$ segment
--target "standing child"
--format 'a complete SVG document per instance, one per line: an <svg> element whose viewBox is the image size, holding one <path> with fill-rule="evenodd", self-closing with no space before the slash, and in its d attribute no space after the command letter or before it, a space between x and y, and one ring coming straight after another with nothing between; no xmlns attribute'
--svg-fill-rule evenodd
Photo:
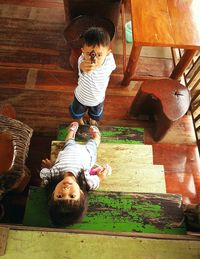
<svg viewBox="0 0 200 259"><path fill-rule="evenodd" d="M79 120L79 124L84 125L84 121L83 118L87 110L90 118L90 125L97 125L97 121L103 116L103 112L104 102L106 91L110 77L111 73L116 67L113 55L110 48L110 37L108 33L103 28L95 27L91 27L83 34L83 38L84 42L81 55L78 60L78 73L79 77L78 81L78 85L75 90L74 95L74 100L69 109L72 117Z"/></svg>
<svg viewBox="0 0 200 259"><path fill-rule="evenodd" d="M48 187L51 188L52 192L49 204L49 211L52 222L55 225L63 225L67 226L79 221L83 216L87 208L87 190L94 190L98 188L101 181L105 179L108 174L110 173L111 169L108 165L103 168L97 168L96 174L90 174L90 170L95 165L97 153L97 148L100 144L101 136L98 128L94 126L90 126L89 133L90 131L91 138L85 145L77 144L75 141L75 135L79 126L77 122L73 122L70 126L68 132L65 145L62 151L60 151L54 165L48 159L42 160L42 165L43 169L40 172L40 176L43 180L44 184L48 184Z"/></svg>

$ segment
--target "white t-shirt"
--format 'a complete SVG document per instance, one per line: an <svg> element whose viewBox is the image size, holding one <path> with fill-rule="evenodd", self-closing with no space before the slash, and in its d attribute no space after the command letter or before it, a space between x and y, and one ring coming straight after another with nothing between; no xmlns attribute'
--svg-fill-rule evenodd
<svg viewBox="0 0 200 259"><path fill-rule="evenodd" d="M109 53L106 57L104 63L97 69L91 72L87 73L82 73L80 70L80 64L82 63L83 59L83 54L79 57L78 62L79 77L78 81L78 85L75 90L75 96L80 103L86 106L88 106L92 107L97 105L103 102L105 98L105 96L106 90L109 82L110 76L112 72L116 67L115 61L112 53Z"/></svg>

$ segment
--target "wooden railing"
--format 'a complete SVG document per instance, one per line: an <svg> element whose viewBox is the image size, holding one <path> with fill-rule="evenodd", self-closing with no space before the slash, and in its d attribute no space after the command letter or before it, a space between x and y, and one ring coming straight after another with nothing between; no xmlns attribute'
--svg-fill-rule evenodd
<svg viewBox="0 0 200 259"><path fill-rule="evenodd" d="M187 68L184 73L182 79L182 83L186 85L188 88L191 94L191 99L190 110L193 120L197 143L200 153L200 51L197 51L192 61ZM172 50L174 61L175 66L176 64L176 59L180 59L185 51L178 49L174 49Z"/></svg>
<svg viewBox="0 0 200 259"><path fill-rule="evenodd" d="M197 144L200 152L200 53L199 51L195 57L195 59L191 67L185 75L186 86L187 86L190 91L191 95L191 102L190 109L193 120L195 131L197 140Z"/></svg>

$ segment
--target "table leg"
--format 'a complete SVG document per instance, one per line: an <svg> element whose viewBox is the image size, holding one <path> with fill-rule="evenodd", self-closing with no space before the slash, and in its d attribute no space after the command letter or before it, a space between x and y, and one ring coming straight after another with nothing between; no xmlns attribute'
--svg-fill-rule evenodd
<svg viewBox="0 0 200 259"><path fill-rule="evenodd" d="M172 72L170 76L170 78L178 80L183 74L185 70L190 63L196 52L196 50L191 50L189 49L185 51L185 52L176 66Z"/></svg>
<svg viewBox="0 0 200 259"><path fill-rule="evenodd" d="M132 48L128 63L128 64L125 71L123 79L121 83L121 85L126 86L128 86L131 80L131 79L135 72L139 58L142 46L141 48L141 46L137 46L133 45Z"/></svg>

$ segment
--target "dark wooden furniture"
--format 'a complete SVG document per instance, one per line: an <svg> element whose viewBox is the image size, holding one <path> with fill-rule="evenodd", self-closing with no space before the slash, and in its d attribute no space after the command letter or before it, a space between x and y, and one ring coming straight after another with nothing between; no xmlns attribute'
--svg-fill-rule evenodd
<svg viewBox="0 0 200 259"><path fill-rule="evenodd" d="M182 48L185 49L185 53L175 68L170 77L174 79L178 79L192 59L197 49L200 49L200 17L198 11L200 8L200 0L184 1L168 0L156 1L142 0L142 4L140 0L130 0L133 34L133 42L132 49L127 66L125 70L124 77L121 85L128 86L131 80L139 80L139 78L135 77L135 73L141 50L143 46L168 47Z"/></svg>
<svg viewBox="0 0 200 259"><path fill-rule="evenodd" d="M28 183L30 179L30 170L26 167L25 162L28 155L30 140L32 136L33 131L30 127L23 123L19 121L0 114L0 143L1 147L0 152L1 161L0 182L0 200L4 194L12 190L16 192L22 192ZM8 151L11 151L7 155L9 159L6 161L2 161L2 159Z"/></svg>
<svg viewBox="0 0 200 259"><path fill-rule="evenodd" d="M116 28L117 26L120 12L121 0L64 0L65 14L67 20L71 20L81 15L96 16L106 18L113 22Z"/></svg>
<svg viewBox="0 0 200 259"><path fill-rule="evenodd" d="M153 135L153 140L158 141L162 139L173 124L185 114L189 108L190 102L190 94L187 88L175 80L169 79L162 79L160 80L148 80L143 83L136 96L133 101L130 112L130 116L136 116L140 114L148 114L155 119L155 131Z"/></svg>

